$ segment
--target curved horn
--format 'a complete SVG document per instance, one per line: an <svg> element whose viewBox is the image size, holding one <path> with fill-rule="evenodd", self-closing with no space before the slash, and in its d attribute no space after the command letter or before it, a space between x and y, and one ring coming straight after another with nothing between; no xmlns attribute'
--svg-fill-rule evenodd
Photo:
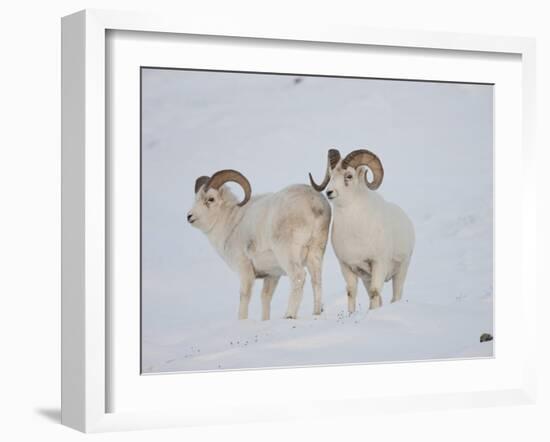
<svg viewBox="0 0 550 442"><path fill-rule="evenodd" d="M370 183L367 179L367 174L365 174L365 182L368 188L372 190L378 189L382 182L384 175L384 170L380 159L373 153L365 149L360 149L352 152L347 155L342 162L342 166L344 169L348 167L356 168L360 166L367 166L373 174L373 178Z"/></svg>
<svg viewBox="0 0 550 442"><path fill-rule="evenodd" d="M219 171L212 175L212 176L208 181L205 186L205 191L209 189L209 188L218 189L227 182L234 182L240 185L243 189L245 194L243 200L237 206L242 206L246 204L249 200L251 196L251 186L249 182L246 177L236 170L232 170L228 169Z"/></svg>
<svg viewBox="0 0 550 442"><path fill-rule="evenodd" d="M331 170L335 168L341 158L340 152L336 149L329 149L328 154L328 161L330 165Z"/></svg>
<svg viewBox="0 0 550 442"><path fill-rule="evenodd" d="M339 162L341 157L340 152L336 149L330 149L328 152L328 159L326 172L325 177L323 181L320 185L316 184L310 172L309 177L311 185L316 191L320 192L324 190L328 184L330 180L330 170L334 169L334 168Z"/></svg>
<svg viewBox="0 0 550 442"><path fill-rule="evenodd" d="M195 194L199 191L202 186L211 178L207 176L201 176L195 180Z"/></svg>

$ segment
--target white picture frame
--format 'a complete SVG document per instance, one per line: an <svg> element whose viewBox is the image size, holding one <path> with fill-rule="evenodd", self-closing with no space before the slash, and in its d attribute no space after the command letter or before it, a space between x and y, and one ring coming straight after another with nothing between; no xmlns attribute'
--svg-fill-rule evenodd
<svg viewBox="0 0 550 442"><path fill-rule="evenodd" d="M391 411L530 403L535 399L535 332L536 298L534 252L536 245L535 231L534 118L535 92L535 44L533 39L524 38L350 28L341 26L291 26L241 22L221 23L186 17L162 17L145 14L92 10L86 10L63 18L62 25L62 424L87 432L204 424L222 422L244 422L295 417L369 413L382 410ZM108 338L112 318L109 304L108 245L110 231L106 228L111 202L107 180L106 85L106 36L108 31L140 31L170 34L267 39L289 42L336 43L343 45L373 45L381 48L432 49L475 53L480 57L488 53L509 54L521 57L521 126L522 186L520 190L521 204L521 237L517 281L520 287L517 304L523 353L517 357L522 372L499 388L465 390L461 392L440 390L419 394L359 395L355 397L319 394L304 402L304 397L289 398L287 403L259 404L254 408L254 396L230 402L232 410L224 413L211 406L165 410L157 406L155 410L113 411L109 404L109 393L113 387L109 374L113 358ZM265 382L266 372L245 372L231 375L252 384ZM304 368L278 371L276 383L292 377L304 378ZM364 365L351 368L356 376L368 369ZM216 383L229 382L227 375L219 374ZM175 377L162 376L164 385L175 381ZM329 376L337 376L340 369L332 367ZM192 397L186 397L188 403L194 402Z"/></svg>

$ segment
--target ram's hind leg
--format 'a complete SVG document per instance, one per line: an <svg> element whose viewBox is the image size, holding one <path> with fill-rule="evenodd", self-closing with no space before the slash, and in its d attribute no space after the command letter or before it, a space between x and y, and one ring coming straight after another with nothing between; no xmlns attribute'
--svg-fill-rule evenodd
<svg viewBox="0 0 550 442"><path fill-rule="evenodd" d="M303 267L300 263L290 263L288 266L287 273L290 279L291 285L291 291L287 311L285 315L285 319L296 319L303 295L303 291L306 273Z"/></svg>
<svg viewBox="0 0 550 442"><path fill-rule="evenodd" d="M288 276L290 280L291 288L291 292L289 298L288 307L284 318L291 319L296 319L299 307L301 303L306 274L303 263L305 258L305 248L301 247L292 247L291 250L285 249L281 247L274 250L275 254L280 265Z"/></svg>
<svg viewBox="0 0 550 442"><path fill-rule="evenodd" d="M262 320L270 320L270 310L272 298L275 289L277 285L280 278L279 276L269 276L264 279L263 286L261 294L262 308Z"/></svg>
<svg viewBox="0 0 550 442"><path fill-rule="evenodd" d="M309 251L306 261L306 266L310 275L314 297L314 304L313 315L320 315L322 311L322 263L324 250L314 249L312 247Z"/></svg>
<svg viewBox="0 0 550 442"><path fill-rule="evenodd" d="M397 272L394 276L392 282L393 294L391 302L396 302L400 300L402 296L403 289L408 269L409 263L409 259L401 264Z"/></svg>
<svg viewBox="0 0 550 442"><path fill-rule="evenodd" d="M322 265L328 239L331 215L330 207L327 202L326 207L314 207L313 212L315 216L315 226L312 231L312 235L306 259L306 265L311 278L314 297L314 304L313 315L319 315L323 312L322 297Z"/></svg>
<svg viewBox="0 0 550 442"><path fill-rule="evenodd" d="M322 256L315 256L311 251L308 255L306 262L307 271L308 271L311 278L311 285L313 289L313 315L320 315L323 309L322 300L321 277L321 267L323 263L323 259Z"/></svg>

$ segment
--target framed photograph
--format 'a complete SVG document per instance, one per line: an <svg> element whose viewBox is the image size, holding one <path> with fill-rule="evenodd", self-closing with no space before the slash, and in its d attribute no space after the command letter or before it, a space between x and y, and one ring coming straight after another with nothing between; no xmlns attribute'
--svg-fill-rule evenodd
<svg viewBox="0 0 550 442"><path fill-rule="evenodd" d="M214 22L95 10L72 14L62 20L62 175L62 422L86 432L408 410L528 403L535 399L534 340L536 302L530 255L535 248L533 163L534 43L532 39L312 26L301 28Z"/></svg>

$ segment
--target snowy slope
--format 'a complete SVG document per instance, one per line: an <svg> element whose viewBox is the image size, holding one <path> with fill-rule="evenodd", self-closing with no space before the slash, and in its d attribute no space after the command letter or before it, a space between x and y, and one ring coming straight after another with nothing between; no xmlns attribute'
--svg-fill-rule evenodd
<svg viewBox="0 0 550 442"><path fill-rule="evenodd" d="M491 86L396 81L318 78L285 76L197 72L147 69L143 71L142 270L142 364L144 372L180 371L492 356L493 342L479 344L480 334L493 331L492 252L492 90ZM385 284L383 308L369 313L366 292L359 286L359 311L351 317L347 316L344 282L330 245L327 250L324 266L324 314L318 318L312 317L312 291L307 283L298 321L281 319L288 300L288 280L283 278L273 298L272 321L260 322L260 280L256 283L248 321L237 321L238 279L224 264L201 233L187 224L184 216L192 205L194 178L224 168L237 168L251 180L254 193L275 191L291 183L306 183L309 170L320 179L326 166L326 150L336 146L344 153L365 146L380 155L386 172L380 194L403 207L415 223L417 243L402 302L390 305L391 285Z"/></svg>

